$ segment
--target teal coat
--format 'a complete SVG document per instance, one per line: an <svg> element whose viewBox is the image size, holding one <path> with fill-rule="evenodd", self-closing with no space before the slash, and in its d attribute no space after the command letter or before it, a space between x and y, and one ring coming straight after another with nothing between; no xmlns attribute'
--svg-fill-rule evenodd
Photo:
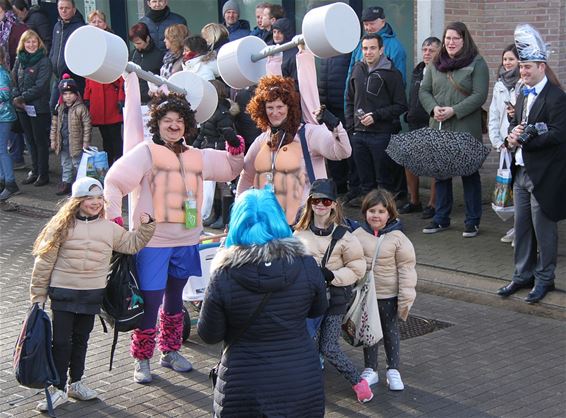
<svg viewBox="0 0 566 418"><path fill-rule="evenodd" d="M11 84L11 76L9 72L2 66L0 66L0 122L12 122L17 119L14 107L12 103Z"/></svg>
<svg viewBox="0 0 566 418"><path fill-rule="evenodd" d="M487 64L481 56L477 55L470 65L454 71L452 75L455 82L459 84L460 88L472 94L467 96L456 89L445 73L438 71L432 62L428 65L419 91L419 99L426 112L432 117L434 106L448 106L453 107L455 113L453 117L443 122L441 130L468 132L481 141L482 137L481 118L481 108L488 96L489 80L489 72ZM439 123L431 117L430 122L430 127L439 128Z"/></svg>

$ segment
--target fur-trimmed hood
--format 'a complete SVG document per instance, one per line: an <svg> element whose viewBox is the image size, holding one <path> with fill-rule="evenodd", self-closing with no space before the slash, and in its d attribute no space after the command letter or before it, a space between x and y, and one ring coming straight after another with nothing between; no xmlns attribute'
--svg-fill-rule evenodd
<svg viewBox="0 0 566 418"><path fill-rule="evenodd" d="M298 275L296 271L298 259L309 255L303 244L294 237L271 241L264 245L242 246L234 246L219 250L211 264L211 274L215 275L220 274L222 270L228 270L229 275L244 287L257 292L264 292L281 290L293 283Z"/></svg>

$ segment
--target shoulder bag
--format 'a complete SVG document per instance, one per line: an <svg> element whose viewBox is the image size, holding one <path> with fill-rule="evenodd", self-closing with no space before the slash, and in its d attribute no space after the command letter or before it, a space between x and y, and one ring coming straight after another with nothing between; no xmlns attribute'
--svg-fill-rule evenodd
<svg viewBox="0 0 566 418"><path fill-rule="evenodd" d="M447 72L447 77L456 90L467 97L471 95L471 93L463 89L454 79L451 72ZM481 124L482 134L488 133L488 115L486 110L481 106Z"/></svg>

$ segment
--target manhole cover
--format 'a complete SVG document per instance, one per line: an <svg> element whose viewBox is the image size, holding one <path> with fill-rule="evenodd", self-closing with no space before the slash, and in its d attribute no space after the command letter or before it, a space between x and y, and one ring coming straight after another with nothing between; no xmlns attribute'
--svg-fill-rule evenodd
<svg viewBox="0 0 566 418"><path fill-rule="evenodd" d="M421 336L433 332L437 330L453 326L453 324L447 322L410 315L409 316L406 322L400 321L399 324L401 338L402 340Z"/></svg>

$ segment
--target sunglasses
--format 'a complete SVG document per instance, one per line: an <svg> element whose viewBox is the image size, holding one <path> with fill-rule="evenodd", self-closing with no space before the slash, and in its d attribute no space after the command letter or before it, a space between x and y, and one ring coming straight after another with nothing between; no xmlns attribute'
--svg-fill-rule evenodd
<svg viewBox="0 0 566 418"><path fill-rule="evenodd" d="M326 207L330 207L333 202L333 200L326 198L311 198L311 204L313 205L317 205L321 203Z"/></svg>

